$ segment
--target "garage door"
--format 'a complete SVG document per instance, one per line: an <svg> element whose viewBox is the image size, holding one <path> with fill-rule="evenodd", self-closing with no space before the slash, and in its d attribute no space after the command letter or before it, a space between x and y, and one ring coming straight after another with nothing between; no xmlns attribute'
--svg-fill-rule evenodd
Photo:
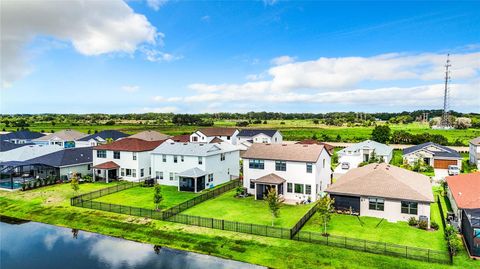
<svg viewBox="0 0 480 269"><path fill-rule="evenodd" d="M434 162L434 168L444 169L448 169L448 165L457 165L457 161L455 160L443 160L435 159Z"/></svg>

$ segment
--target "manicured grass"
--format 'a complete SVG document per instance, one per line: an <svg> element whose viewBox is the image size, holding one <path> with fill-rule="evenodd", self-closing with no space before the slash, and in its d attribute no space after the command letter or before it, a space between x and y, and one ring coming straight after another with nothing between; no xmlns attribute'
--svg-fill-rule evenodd
<svg viewBox="0 0 480 269"><path fill-rule="evenodd" d="M49 203L45 203L46 197L37 196L42 191L12 192L0 191L0 211L2 215L25 219L119 237L131 240L202 253L262 265L271 268L350 268L365 269L370 268L447 269L480 268L480 262L469 260L463 249L458 257L454 257L454 266L421 262L406 259L366 253L346 249L282 239L264 237L191 226L142 218L69 206L69 198L72 192L68 184L48 187L48 196L54 199ZM81 192L95 189L102 186L95 184L81 184Z"/></svg>
<svg viewBox="0 0 480 269"><path fill-rule="evenodd" d="M414 227L410 227L406 222L391 223L384 220L380 223L381 219L370 217L362 217L358 218L355 216L334 214L327 228L327 232L333 235L383 242L418 247L447 251L447 247L442 230L432 231L425 231ZM302 229L306 231L323 232L319 215L315 214Z"/></svg>
<svg viewBox="0 0 480 269"><path fill-rule="evenodd" d="M255 200L253 196L250 196L246 198L235 198L235 189L215 198L207 201L193 207L183 212L185 214L218 219L263 225L272 225L272 216L265 201ZM313 204L307 205L288 205L284 204L281 208L279 217L275 219L273 226L289 228L293 227L304 214L310 209Z"/></svg>
<svg viewBox="0 0 480 269"><path fill-rule="evenodd" d="M144 208L149 209L155 209L155 205L153 201L154 193L154 187L144 187L138 186L108 195L100 197L94 200L95 201L128 206ZM177 187L173 186L161 186L161 192L164 200L160 204L160 209L164 210L181 203L194 197L199 195L192 192L180 192Z"/></svg>

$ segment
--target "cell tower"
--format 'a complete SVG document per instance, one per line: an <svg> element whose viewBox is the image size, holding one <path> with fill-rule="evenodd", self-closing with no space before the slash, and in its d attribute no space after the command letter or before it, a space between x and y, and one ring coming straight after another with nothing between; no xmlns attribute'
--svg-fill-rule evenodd
<svg viewBox="0 0 480 269"><path fill-rule="evenodd" d="M450 62L449 58L449 54L447 54L447 58L445 66L445 81L443 110L440 126L444 128L450 128L451 126L449 120L448 106L449 100L449 89L450 75L450 71L449 69L451 65Z"/></svg>

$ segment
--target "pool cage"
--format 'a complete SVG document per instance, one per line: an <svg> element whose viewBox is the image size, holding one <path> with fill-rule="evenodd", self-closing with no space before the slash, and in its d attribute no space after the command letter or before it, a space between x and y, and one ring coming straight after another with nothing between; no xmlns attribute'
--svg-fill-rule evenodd
<svg viewBox="0 0 480 269"><path fill-rule="evenodd" d="M37 181L54 180L59 178L59 168L43 164L22 162L4 162L0 164L0 188L13 190L20 189L27 184L31 184Z"/></svg>
<svg viewBox="0 0 480 269"><path fill-rule="evenodd" d="M466 209L462 210L462 221L461 225L462 231L469 253L473 256L480 257L480 208L476 209Z"/></svg>

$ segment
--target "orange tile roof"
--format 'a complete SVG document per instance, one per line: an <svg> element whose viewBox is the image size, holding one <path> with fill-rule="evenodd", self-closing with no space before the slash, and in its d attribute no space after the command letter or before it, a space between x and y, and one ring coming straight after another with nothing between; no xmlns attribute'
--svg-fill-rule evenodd
<svg viewBox="0 0 480 269"><path fill-rule="evenodd" d="M474 172L476 173L462 174L454 176L450 176L446 177L447 184L451 192L458 207L464 209L473 209L480 208L480 172Z"/></svg>
<svg viewBox="0 0 480 269"><path fill-rule="evenodd" d="M118 140L111 143L97 146L93 149L98 150L103 150L122 151L139 152L146 151L150 151L154 149L164 142L166 140L154 141L146 141L141 139L135 138L125 138Z"/></svg>
<svg viewBox="0 0 480 269"><path fill-rule="evenodd" d="M94 169L117 169L121 167L119 165L112 161L107 161L109 162L106 162L93 166Z"/></svg>

